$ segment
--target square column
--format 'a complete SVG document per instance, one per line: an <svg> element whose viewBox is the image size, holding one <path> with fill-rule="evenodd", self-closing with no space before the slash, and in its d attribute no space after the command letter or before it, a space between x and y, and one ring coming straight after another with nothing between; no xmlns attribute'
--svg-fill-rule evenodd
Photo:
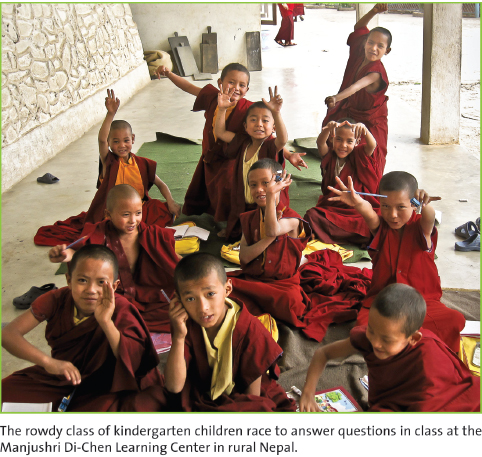
<svg viewBox="0 0 482 457"><path fill-rule="evenodd" d="M462 4L432 3L424 5L423 32L423 62L422 95L421 138L422 144L459 144L460 109L461 63L462 41Z"/></svg>
<svg viewBox="0 0 482 457"><path fill-rule="evenodd" d="M374 7L376 3L357 3L356 6L356 21L357 21L367 13ZM380 15L376 15L368 24L368 28L371 30L373 28L378 26L378 16Z"/></svg>

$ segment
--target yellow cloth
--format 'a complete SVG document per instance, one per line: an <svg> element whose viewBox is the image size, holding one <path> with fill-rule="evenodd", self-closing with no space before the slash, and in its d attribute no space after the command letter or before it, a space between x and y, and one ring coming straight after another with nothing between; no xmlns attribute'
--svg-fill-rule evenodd
<svg viewBox="0 0 482 457"><path fill-rule="evenodd" d="M186 255L195 252L199 251L200 243L199 238L195 237L187 237L180 240L175 240L175 250L177 254L182 255ZM196 226L195 222L189 221L178 225L187 225L190 227Z"/></svg>
<svg viewBox="0 0 482 457"><path fill-rule="evenodd" d="M144 197L144 187L139 169L133 154L130 154L130 158L129 158L127 163L123 160L119 160L119 167L116 180L115 185L123 184L127 184L133 187L138 192L142 200Z"/></svg>
<svg viewBox="0 0 482 457"><path fill-rule="evenodd" d="M257 316L257 318L269 332L273 338L275 342L278 342L279 334L278 328L275 320L270 314L266 313L259 316Z"/></svg>
<svg viewBox="0 0 482 457"><path fill-rule="evenodd" d="M255 202L250 192L248 180L248 174L251 167L254 163L258 161L259 151L263 143L261 144L253 156L249 161L246 161L246 156L249 145L244 152L243 161L243 177L244 187L245 199L246 203L251 204Z"/></svg>
<svg viewBox="0 0 482 457"><path fill-rule="evenodd" d="M325 249L329 249L339 253L344 261L350 258L354 255L353 251L347 250L340 246L335 244L326 244L320 241L315 239L315 240L309 242L303 252L303 255L306 256L314 252Z"/></svg>
<svg viewBox="0 0 482 457"><path fill-rule="evenodd" d="M474 375L480 377L480 368L472 364L473 355L477 342L480 342L480 338L481 337L477 338L466 336L461 337L460 346L459 357L470 370Z"/></svg>
<svg viewBox="0 0 482 457"><path fill-rule="evenodd" d="M223 322L216 336L212 346L205 329L206 328L202 328L206 349L209 366L213 371L211 385L211 397L214 401L225 392L229 396L234 387L232 368L232 336L239 316L240 306L229 298L225 298L225 302L228 308Z"/></svg>
<svg viewBox="0 0 482 457"><path fill-rule="evenodd" d="M73 319L75 327L76 326L88 319L91 316L87 316L82 318L78 318L78 311L75 305L74 306L74 314Z"/></svg>
<svg viewBox="0 0 482 457"><path fill-rule="evenodd" d="M239 257L240 251L240 241L236 242L236 243L228 245L223 245L221 248L221 257L233 263L240 265L240 261Z"/></svg>
<svg viewBox="0 0 482 457"><path fill-rule="evenodd" d="M213 117L212 130L215 141L217 141L217 138L215 132L215 125L218 113L218 107L216 107ZM227 120L232 112L236 106L236 105L228 108L227 108L225 116L226 121Z"/></svg>

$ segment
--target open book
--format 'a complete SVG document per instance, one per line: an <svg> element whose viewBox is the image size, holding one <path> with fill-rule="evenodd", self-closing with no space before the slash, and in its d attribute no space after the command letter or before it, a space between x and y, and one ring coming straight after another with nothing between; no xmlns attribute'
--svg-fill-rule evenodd
<svg viewBox="0 0 482 457"><path fill-rule="evenodd" d="M204 241L208 239L210 233L209 231L197 226L191 226L181 224L181 225L170 227L165 227L175 230L174 238L177 240L190 237L196 237Z"/></svg>
<svg viewBox="0 0 482 457"><path fill-rule="evenodd" d="M362 409L349 393L342 387L339 386L334 388L321 391L315 393L315 400L319 407L321 412L354 412L363 411ZM297 405L297 411L299 411L299 402L301 395L301 391L294 386L287 392L287 396L295 400Z"/></svg>

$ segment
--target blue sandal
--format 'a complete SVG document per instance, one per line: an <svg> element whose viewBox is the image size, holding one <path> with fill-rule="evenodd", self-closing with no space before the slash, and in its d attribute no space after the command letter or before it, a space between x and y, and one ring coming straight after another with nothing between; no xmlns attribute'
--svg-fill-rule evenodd
<svg viewBox="0 0 482 457"><path fill-rule="evenodd" d="M471 221L469 221L464 224L460 226L455 229L455 234L465 239L467 239L471 237L476 234L480 233L479 229L475 223ZM479 222L480 224L480 220L479 218Z"/></svg>
<svg viewBox="0 0 482 457"><path fill-rule="evenodd" d="M455 243L455 250L458 251L466 252L473 251L480 251L480 233L477 232L464 241L460 241Z"/></svg>

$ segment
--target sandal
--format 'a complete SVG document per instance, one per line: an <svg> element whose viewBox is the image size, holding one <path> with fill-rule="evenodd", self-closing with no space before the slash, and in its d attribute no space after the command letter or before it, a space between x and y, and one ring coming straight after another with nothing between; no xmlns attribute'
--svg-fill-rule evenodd
<svg viewBox="0 0 482 457"><path fill-rule="evenodd" d="M470 221L469 221L464 224L460 226L455 229L455 234L465 239L467 239L480 232L477 226L474 222Z"/></svg>
<svg viewBox="0 0 482 457"><path fill-rule="evenodd" d="M39 177L38 176L37 181L41 183L52 184L59 182L59 178L58 178L53 175L49 173L47 173L41 177Z"/></svg>
<svg viewBox="0 0 482 457"><path fill-rule="evenodd" d="M298 44L294 43L288 43L290 44L285 44L285 46L295 46Z"/></svg>
<svg viewBox="0 0 482 457"><path fill-rule="evenodd" d="M35 299L44 294L48 292L57 289L54 283L50 283L39 287L34 287L36 286L31 287L29 291L22 295L13 299L13 304L16 308L21 309L28 309Z"/></svg>
<svg viewBox="0 0 482 457"><path fill-rule="evenodd" d="M455 243L455 250L458 251L466 252L471 251L480 251L480 235L478 232L463 241L460 241Z"/></svg>

